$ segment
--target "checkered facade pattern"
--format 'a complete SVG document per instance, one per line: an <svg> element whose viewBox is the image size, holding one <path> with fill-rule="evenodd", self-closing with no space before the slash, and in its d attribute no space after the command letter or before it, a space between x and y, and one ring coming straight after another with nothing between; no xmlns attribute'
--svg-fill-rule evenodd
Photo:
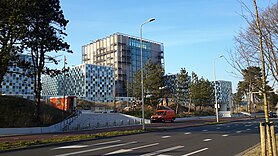
<svg viewBox="0 0 278 156"><path fill-rule="evenodd" d="M230 109L230 104L232 93L232 82L230 81L225 81L219 80L217 81L216 82L217 98L218 102L220 105L220 111L229 111ZM214 88L214 82L211 82L211 83Z"/></svg>
<svg viewBox="0 0 278 156"><path fill-rule="evenodd" d="M113 100L114 76L114 72L113 67L104 66L89 64L81 64L81 65L70 68L70 70L64 74L59 75L54 77L46 76L42 77L42 95L47 97L54 96L76 96L79 98L91 101L100 102L112 102Z"/></svg>
<svg viewBox="0 0 278 156"><path fill-rule="evenodd" d="M11 63L11 66L8 67L8 71L4 76L3 82L1 84L0 93L6 95L19 96L24 98L33 100L34 98L34 79L31 77L26 76L31 73L31 69L26 69L18 67L15 63ZM25 55L23 54L19 56L19 60L22 61L28 62L32 62L31 57L30 55Z"/></svg>

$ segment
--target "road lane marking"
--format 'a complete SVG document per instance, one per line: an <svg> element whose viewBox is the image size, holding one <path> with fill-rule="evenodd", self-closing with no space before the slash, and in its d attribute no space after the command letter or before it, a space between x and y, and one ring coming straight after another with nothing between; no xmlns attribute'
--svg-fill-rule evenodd
<svg viewBox="0 0 278 156"><path fill-rule="evenodd" d="M51 149L51 150L66 149L70 149L83 148L91 146L105 145L106 144L119 142L122 140L113 140L115 141L104 142L98 143L91 145L76 145L64 146Z"/></svg>
<svg viewBox="0 0 278 156"><path fill-rule="evenodd" d="M241 133L241 131L236 131L236 133Z"/></svg>
<svg viewBox="0 0 278 156"><path fill-rule="evenodd" d="M51 149L52 150L65 149L74 149L87 147L90 145L71 145L69 146L64 146Z"/></svg>
<svg viewBox="0 0 278 156"><path fill-rule="evenodd" d="M226 126L228 128L231 126Z"/></svg>
<svg viewBox="0 0 278 156"><path fill-rule="evenodd" d="M219 127L215 128L218 129L222 129Z"/></svg>
<svg viewBox="0 0 278 156"><path fill-rule="evenodd" d="M149 147L158 145L160 143L152 143L154 144L145 145L141 146L128 149L122 149L115 151L105 154L104 155L104 156L109 155L117 154L129 152L139 149Z"/></svg>
<svg viewBox="0 0 278 156"><path fill-rule="evenodd" d="M190 132L187 132L183 134L188 135L192 133Z"/></svg>
<svg viewBox="0 0 278 156"><path fill-rule="evenodd" d="M148 153L140 156L151 156L156 155L167 152L182 148L185 146L179 146L181 145L177 146L176 146L164 149L160 150L150 153Z"/></svg>
<svg viewBox="0 0 278 156"><path fill-rule="evenodd" d="M163 139L172 137L170 136L162 136L161 138Z"/></svg>
<svg viewBox="0 0 278 156"><path fill-rule="evenodd" d="M95 146L108 144L113 143L120 142L122 140L116 140L112 141L104 142L93 144Z"/></svg>
<svg viewBox="0 0 278 156"><path fill-rule="evenodd" d="M198 153L208 150L208 148L204 148L199 150L183 155L181 156L188 156Z"/></svg>
<svg viewBox="0 0 278 156"><path fill-rule="evenodd" d="M213 140L211 139L205 139L202 141L207 142Z"/></svg>
<svg viewBox="0 0 278 156"><path fill-rule="evenodd" d="M252 129L247 129L245 130L250 131Z"/></svg>
<svg viewBox="0 0 278 156"><path fill-rule="evenodd" d="M202 130L203 132L207 132L209 130Z"/></svg>
<svg viewBox="0 0 278 156"><path fill-rule="evenodd" d="M99 150L107 149L121 146L125 146L126 145L138 143L137 141L133 141L131 142L125 143L113 145L102 147L91 149L80 151L68 153L60 154L54 156L62 156L77 155L79 154L91 152Z"/></svg>
<svg viewBox="0 0 278 156"><path fill-rule="evenodd" d="M230 136L228 134L224 134L221 136L225 137Z"/></svg>

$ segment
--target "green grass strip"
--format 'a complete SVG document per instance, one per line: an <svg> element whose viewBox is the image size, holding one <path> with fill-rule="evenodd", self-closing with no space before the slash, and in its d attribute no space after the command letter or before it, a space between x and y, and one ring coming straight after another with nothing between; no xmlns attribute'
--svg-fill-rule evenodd
<svg viewBox="0 0 278 156"><path fill-rule="evenodd" d="M93 134L89 134L75 135L62 137L49 139L36 140L28 141L7 142L1 142L0 145L0 150L4 150L21 148L30 147L30 146L47 144L56 143L68 142L73 141L78 141L88 139L93 139L104 138L108 137L125 135L142 133L146 131L140 130L124 130L126 131L121 131L105 132Z"/></svg>

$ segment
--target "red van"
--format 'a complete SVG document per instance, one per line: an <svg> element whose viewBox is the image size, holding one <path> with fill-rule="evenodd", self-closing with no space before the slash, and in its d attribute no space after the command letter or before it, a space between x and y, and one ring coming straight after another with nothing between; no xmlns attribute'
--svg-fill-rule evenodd
<svg viewBox="0 0 278 156"><path fill-rule="evenodd" d="M167 121L174 122L174 121L176 117L174 110L168 109L170 110L157 110L154 115L151 116L151 122L165 122Z"/></svg>

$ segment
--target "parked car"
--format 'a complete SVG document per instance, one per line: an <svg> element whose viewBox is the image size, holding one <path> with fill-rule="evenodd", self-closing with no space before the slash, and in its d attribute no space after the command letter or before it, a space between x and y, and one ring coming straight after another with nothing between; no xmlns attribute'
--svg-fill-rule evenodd
<svg viewBox="0 0 278 156"><path fill-rule="evenodd" d="M272 118L277 118L277 114L274 112L270 111L269 113L269 117Z"/></svg>
<svg viewBox="0 0 278 156"><path fill-rule="evenodd" d="M151 116L151 122L165 122L167 121L174 122L174 121L176 117L174 110L157 110L154 115Z"/></svg>

